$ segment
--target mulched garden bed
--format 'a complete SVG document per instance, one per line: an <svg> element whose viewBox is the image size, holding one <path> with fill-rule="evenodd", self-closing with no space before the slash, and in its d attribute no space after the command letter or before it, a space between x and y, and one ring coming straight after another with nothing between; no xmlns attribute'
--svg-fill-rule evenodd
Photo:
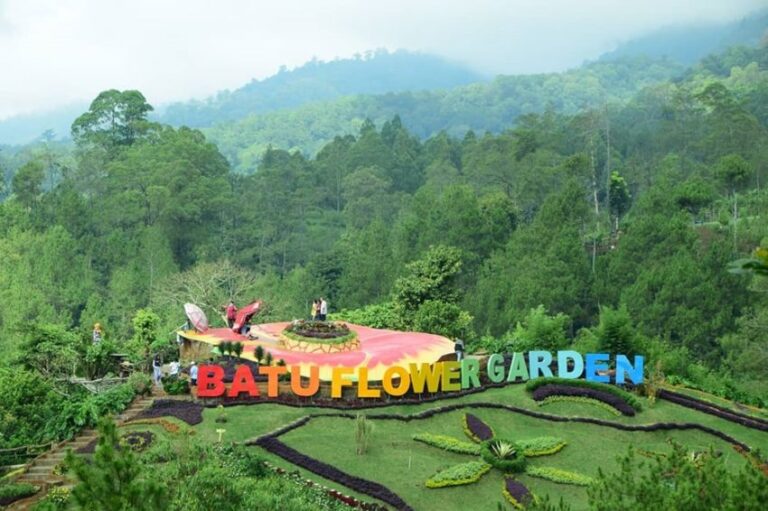
<svg viewBox="0 0 768 511"><path fill-rule="evenodd" d="M156 399L150 407L140 412L134 419L149 419L170 416L183 421L191 426L199 424L203 421L202 412L204 407L201 403L186 400L166 399Z"/></svg>
<svg viewBox="0 0 768 511"><path fill-rule="evenodd" d="M763 431L768 431L768 421L759 418L753 417L704 401L682 394L670 391L662 388L658 393L659 398L705 413L742 425L746 427Z"/></svg>

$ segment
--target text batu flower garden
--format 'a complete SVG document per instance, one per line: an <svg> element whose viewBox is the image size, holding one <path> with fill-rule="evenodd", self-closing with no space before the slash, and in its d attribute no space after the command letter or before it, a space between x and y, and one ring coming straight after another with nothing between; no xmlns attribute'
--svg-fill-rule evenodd
<svg viewBox="0 0 768 511"><path fill-rule="evenodd" d="M402 396L409 392L417 393L452 392L481 386L480 379L480 361L476 359L465 359L460 362L450 361L431 364L411 364L407 367L394 365L387 368L382 378L380 388L369 386L368 368L335 367L332 372L331 385L331 398L341 398L344 387L356 387L358 398L379 398L383 394L395 397ZM543 377L554 377L551 367L555 362L557 377L569 379L584 378L589 381L609 383L612 377L607 375L612 357L608 354L588 354L584 356L574 351L558 351L555 357L548 351L530 351L526 360L524 353L518 352L514 353L508 368L502 355L493 353L486 362L486 373L492 383L522 381ZM228 389L224 382L225 370L219 365L200 365L197 385L198 397L238 397L244 393L253 397L261 395L252 370L247 364L238 368ZM257 374L267 377L267 397L278 397L278 383L282 376L289 376L291 393L301 397L311 397L318 393L320 386L319 368L315 366L310 368L310 377L302 380L299 366L260 366ZM642 383L645 357L637 355L631 360L626 355L618 354L614 360L614 383L623 384L628 380L635 384Z"/></svg>

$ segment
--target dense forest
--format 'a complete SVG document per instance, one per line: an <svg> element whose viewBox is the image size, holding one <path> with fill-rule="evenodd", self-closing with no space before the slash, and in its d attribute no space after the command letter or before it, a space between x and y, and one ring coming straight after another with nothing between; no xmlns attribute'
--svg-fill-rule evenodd
<svg viewBox="0 0 768 511"><path fill-rule="evenodd" d="M196 300L217 322L218 309L230 296L241 302L257 297L269 304L264 317L284 320L307 316L312 297L326 296L336 316L370 325L417 329L466 338L473 347L491 350L542 348L639 352L648 355L650 368L719 394L765 405L768 388L764 335L768 312L765 282L728 272L730 262L750 255L768 237L768 199L765 190L768 132L768 49L735 48L709 57L685 71L663 62L637 61L593 64L578 72L506 79L446 92L349 99L385 104L353 134L340 133L310 157L303 151L266 148L252 170L194 128L174 127L151 121L152 108L139 91L103 91L72 125L73 150L52 141L10 155L4 164L15 168L0 205L0 345L11 359L40 369L31 352L44 346L61 355L60 339L86 347L93 323L103 324L106 338L127 350L143 341L147 327L172 346L175 329L184 322L180 304ZM470 131L459 137L433 128L428 112L469 128L480 118L499 134ZM250 136L238 122L210 133L219 142L224 129Z"/></svg>

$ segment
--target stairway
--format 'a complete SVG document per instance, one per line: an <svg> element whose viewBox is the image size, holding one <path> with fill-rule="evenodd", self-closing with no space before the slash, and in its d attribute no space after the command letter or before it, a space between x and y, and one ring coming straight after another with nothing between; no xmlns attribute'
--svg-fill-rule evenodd
<svg viewBox="0 0 768 511"><path fill-rule="evenodd" d="M7 507L7 511L24 511L31 508L33 504L43 497L52 486L68 485L68 481L62 476L53 474L54 468L63 462L69 449L75 451L87 445L98 438L98 432L93 429L86 429L73 439L59 444L32 460L26 472L17 478L16 482L32 484L41 488L37 494L28 498L16 502ZM118 426L133 418L151 405L156 396L146 397L142 396L136 399L119 415L115 419Z"/></svg>

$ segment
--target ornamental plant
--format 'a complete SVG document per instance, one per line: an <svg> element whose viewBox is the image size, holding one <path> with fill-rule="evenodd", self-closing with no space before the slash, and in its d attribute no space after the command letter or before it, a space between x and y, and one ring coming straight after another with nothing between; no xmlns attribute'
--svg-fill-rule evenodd
<svg viewBox="0 0 768 511"><path fill-rule="evenodd" d="M417 434L413 439L451 452L479 455L481 459L452 466L434 474L425 483L428 488L437 488L475 483L492 468L500 470L506 475L502 492L506 499L515 507L521 509L533 499L531 492L511 474L524 472L528 475L545 479L562 484L569 484L585 486L591 484L592 479L584 475L550 467L528 466L528 458L557 454L567 444L564 440L553 437L540 437L516 441L496 437L491 427L473 414L465 414L463 420L465 434L475 443L469 443L445 435Z"/></svg>

